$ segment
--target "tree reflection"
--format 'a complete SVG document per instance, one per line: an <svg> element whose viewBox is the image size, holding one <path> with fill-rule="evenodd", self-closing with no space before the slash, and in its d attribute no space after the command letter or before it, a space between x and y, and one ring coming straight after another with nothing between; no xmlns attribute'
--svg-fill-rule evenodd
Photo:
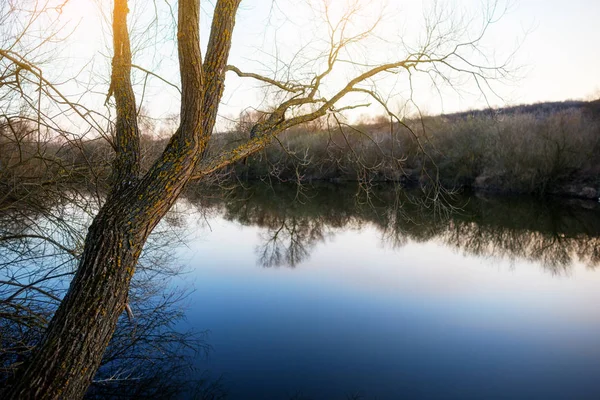
<svg viewBox="0 0 600 400"><path fill-rule="evenodd" d="M468 255L506 258L512 260L521 259L539 263L548 271L557 274L567 272L574 262L580 262L593 269L600 264L600 206L592 202L569 201L554 199L543 201L534 198L520 197L507 198L476 196L460 196L453 199L457 208L452 212L441 214L409 193L399 193L386 185L372 190L370 202L361 202L357 196L358 190L350 185L344 186L318 185L305 192L300 202L294 188L283 185L274 186L254 185L246 188L236 190L224 201L204 204L205 207L219 207L227 219L264 228L260 234L261 243L256 250L258 262L265 267L286 266L294 267L307 259L316 245L343 229L359 229L364 226L374 226L381 234L381 241L390 247L399 248L410 242L436 241L458 249Z"/></svg>
<svg viewBox="0 0 600 400"><path fill-rule="evenodd" d="M172 248L179 244L183 226L177 215L173 214L151 237L140 260L129 295L128 313L121 316L117 328L86 397L91 398L177 398L184 394L201 398L219 398L224 392L222 388L205 377L193 377L189 372L199 352L205 352L209 350L203 332L181 331L176 326L184 317L183 307L187 290L169 288L169 278L178 275L182 269L173 262ZM72 278L90 216L97 205L92 197L75 195L76 200L63 194L57 198L36 202L36 208L29 203L4 205L0 218L0 388L26 358L40 341L47 324L65 293Z"/></svg>
<svg viewBox="0 0 600 400"><path fill-rule="evenodd" d="M313 235L314 227L319 228L319 224L312 224L308 221L294 217L288 218L284 217L278 227L269 227L265 232L261 233L263 244L257 248L258 262L265 267L270 267L284 265L288 265L294 267L306 259L310 253L310 249L314 246L315 242L323 241L323 237L319 232ZM311 226L306 226L307 221Z"/></svg>
<svg viewBox="0 0 600 400"><path fill-rule="evenodd" d="M592 202L567 202L561 201L541 202L533 200L503 199L495 199L477 198L469 208L472 216L459 216L452 219L440 238L447 244L462 250L467 254L508 258L512 260L521 259L539 263L550 272L558 274L567 271L574 262L580 262L593 269L600 264L600 219L597 205Z"/></svg>

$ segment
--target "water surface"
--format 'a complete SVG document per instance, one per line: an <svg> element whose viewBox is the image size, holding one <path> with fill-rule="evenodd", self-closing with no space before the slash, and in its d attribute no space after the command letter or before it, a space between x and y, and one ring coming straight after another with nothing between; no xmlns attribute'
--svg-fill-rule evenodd
<svg viewBox="0 0 600 400"><path fill-rule="evenodd" d="M219 378L232 399L394 399L405 398L438 399L600 399L600 284L600 214L597 204L515 198L461 197L461 212L451 214L395 196L391 188L380 189L369 199L354 196L356 189L325 186L302 193L280 186L273 188L252 187L235 193L227 201L186 199L177 206L189 236L177 256L191 270L180 283L192 283L196 290L190 295L186 326L210 331L208 342L213 346L208 359L199 356L195 367Z"/></svg>

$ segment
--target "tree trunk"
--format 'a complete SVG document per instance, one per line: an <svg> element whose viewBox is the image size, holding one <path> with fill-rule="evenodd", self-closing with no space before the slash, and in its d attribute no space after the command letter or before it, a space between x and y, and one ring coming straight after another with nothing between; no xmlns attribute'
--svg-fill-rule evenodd
<svg viewBox="0 0 600 400"><path fill-rule="evenodd" d="M181 123L163 153L143 177L139 179L139 131L136 118L136 104L130 80L131 54L126 19L128 11L127 0L115 0L113 23L114 48L113 73L109 95L114 94L116 102L115 148L116 156L113 166L112 191L90 227L85 242L84 250L75 276L66 295L49 325L41 344L37 347L29 361L18 371L15 381L3 395L9 399L78 399L83 397L100 364L103 355L127 301L129 285L142 249L151 231L171 207L189 180L196 165L203 155L214 125L220 100L223 92L225 68L229 53L236 12L241 0L217 0L205 64L201 61L199 24L200 0L178 0L178 50L182 90L181 107Z"/></svg>
<svg viewBox="0 0 600 400"><path fill-rule="evenodd" d="M38 399L77 399L83 397L101 361L104 352L115 329L119 317L127 302L129 284L142 248L146 240L150 221L134 226L130 223L127 196L109 199L95 219L89 229L84 250L77 273L65 297L50 324L42 342L18 380L5 395L9 399L33 398Z"/></svg>

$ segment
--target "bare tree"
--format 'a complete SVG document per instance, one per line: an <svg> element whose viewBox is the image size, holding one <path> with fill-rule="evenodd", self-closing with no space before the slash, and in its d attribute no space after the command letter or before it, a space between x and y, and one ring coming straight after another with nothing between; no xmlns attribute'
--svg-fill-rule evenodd
<svg viewBox="0 0 600 400"><path fill-rule="evenodd" d="M436 14L427 26L423 43L417 48L407 50L399 59L373 65L355 65L355 76L333 91L324 89L340 64L349 61L343 57L350 46L370 36L377 22L361 31L350 30L358 1L336 22L329 16L327 5L323 11L329 27L329 36L322 69L308 77L280 79L244 71L228 62L236 16L241 0L217 0L215 7L207 50L203 59L200 48L200 0L180 0L177 5L177 42L181 88L180 123L163 152L145 173L141 172L140 131L138 113L132 82L132 53L127 21L129 9L127 0L115 0L112 21L114 55L108 97L114 97L116 105L113 145L115 151L109 191L87 232L75 275L66 294L48 326L41 343L18 372L12 384L4 394L5 398L74 399L83 397L96 372L119 319L127 304L130 282L148 236L169 210L190 180L203 178L262 149L289 128L360 105L342 103L352 95L366 95L384 107L390 116L402 125L402 119L392 112L372 85L372 79L387 74L405 74L408 79L419 73L444 79L451 73L465 74L481 86L506 72L505 63L500 66L477 62L478 56L471 59L489 25L495 20L495 8L491 7L478 35L457 40L455 27L451 26L449 35L442 23L444 16ZM214 127L224 88L225 76L228 71L272 87L277 93L278 102L251 130L250 138L234 148L208 157L206 149ZM54 97L62 98L59 92L45 79L41 69L27 59L27 54L15 54L12 50L1 49L0 54L19 76L25 74L43 90L54 90ZM92 114L66 99L61 100L99 132L103 131ZM415 141L423 140L415 134Z"/></svg>

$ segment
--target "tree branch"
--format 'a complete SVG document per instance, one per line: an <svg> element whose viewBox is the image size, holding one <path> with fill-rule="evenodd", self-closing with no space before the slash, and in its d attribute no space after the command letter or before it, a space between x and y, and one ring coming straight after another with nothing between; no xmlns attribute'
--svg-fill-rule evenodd
<svg viewBox="0 0 600 400"><path fill-rule="evenodd" d="M112 75L107 100L113 94L116 102L116 123L115 127L116 139L116 156L114 161L111 182L114 191L128 187L137 182L140 169L140 135L137 121L136 104L131 79L131 51L127 23L128 6L126 0L115 0L113 15L113 38L114 54L112 62Z"/></svg>

